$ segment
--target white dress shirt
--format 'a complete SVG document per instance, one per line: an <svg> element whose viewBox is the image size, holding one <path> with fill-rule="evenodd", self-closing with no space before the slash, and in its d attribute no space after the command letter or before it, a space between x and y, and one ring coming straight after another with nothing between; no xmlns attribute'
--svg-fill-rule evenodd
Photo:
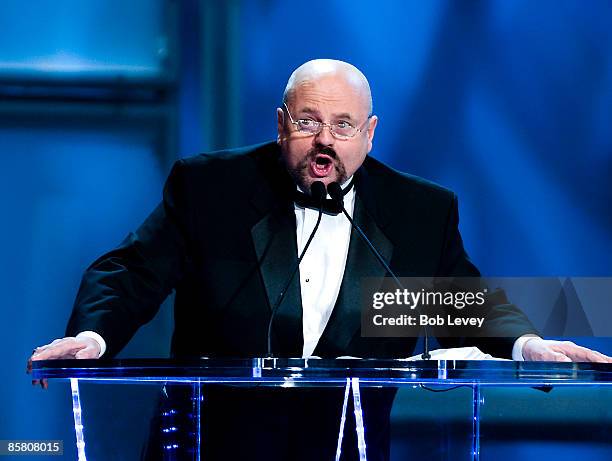
<svg viewBox="0 0 612 461"><path fill-rule="evenodd" d="M351 232L351 224L343 213L336 215L323 213L319 227L300 265L299 271L303 316L303 335L304 339L303 358L311 357L315 348L327 324L337 300L345 269ZM316 223L319 213L317 209L303 208L295 204L297 250L300 255ZM352 218L354 209L355 191L354 186L344 197L344 207ZM350 183L350 179L345 184Z"/></svg>

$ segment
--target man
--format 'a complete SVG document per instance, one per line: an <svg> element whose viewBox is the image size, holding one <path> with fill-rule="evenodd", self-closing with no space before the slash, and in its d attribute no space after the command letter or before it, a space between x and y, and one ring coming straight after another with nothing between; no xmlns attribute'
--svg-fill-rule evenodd
<svg viewBox="0 0 612 461"><path fill-rule="evenodd" d="M118 353L141 325L150 320L169 293L176 289L173 357L242 357L266 355L270 312L319 215L305 197L314 181L342 184L345 207L399 276L477 276L478 272L465 253L458 229L457 199L452 192L424 180L395 171L366 155L371 151L378 120L372 113L372 100L368 81L358 69L342 61L319 59L302 64L289 78L281 106L277 110L278 142L179 160L169 175L162 202L141 227L114 250L98 259L85 273L67 329L67 337L36 349L31 360L111 357ZM324 213L318 231L273 319L272 350L275 356L311 356L406 357L413 353L415 338L361 338L359 288L362 277L385 276L384 269L355 234L343 214ZM495 338L471 342L493 355L521 360L610 361L606 356L568 342L544 341L517 309L508 309L492 327ZM385 445L385 433L372 429L367 432L369 447ZM322 420L316 411L301 429L307 433ZM312 443L325 434L317 433L302 443Z"/></svg>

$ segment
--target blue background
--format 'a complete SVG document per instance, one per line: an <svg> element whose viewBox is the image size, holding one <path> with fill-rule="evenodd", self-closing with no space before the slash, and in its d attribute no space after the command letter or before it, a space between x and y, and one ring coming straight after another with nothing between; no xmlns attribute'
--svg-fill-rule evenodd
<svg viewBox="0 0 612 461"><path fill-rule="evenodd" d="M306 60L319 57L347 60L361 69L369 78L379 121L372 155L399 169L428 178L456 191L460 200L461 230L468 251L484 274L499 276L612 276L612 230L612 3L606 0L574 1L474 1L284 2L268 0L240 1L67 0L24 2L6 0L0 8L0 278L2 319L0 338L3 352L0 438L64 438L67 452L73 451L68 392L61 383L44 392L30 388L23 370L31 348L62 336L82 271L95 257L117 244L158 203L164 179L174 159L213 149L267 141L275 137L275 112L289 72ZM499 441L496 456L574 458L573 441L561 447L553 434L559 423L552 404L538 393L514 392L525 400L523 427L551 427L528 442ZM157 318L134 338L122 356L165 356L169 347L171 312L166 302ZM611 411L596 412L571 393L573 417L610 432ZM577 444L593 459L609 459L610 446L586 438ZM436 406L421 395L423 404L415 418L426 418ZM409 421L410 403L398 406L397 422ZM610 392L600 391L603 408L610 408ZM535 403L551 410L534 414L527 409ZM442 450L431 459L457 459ZM404 449L400 438L394 442L398 453Z"/></svg>

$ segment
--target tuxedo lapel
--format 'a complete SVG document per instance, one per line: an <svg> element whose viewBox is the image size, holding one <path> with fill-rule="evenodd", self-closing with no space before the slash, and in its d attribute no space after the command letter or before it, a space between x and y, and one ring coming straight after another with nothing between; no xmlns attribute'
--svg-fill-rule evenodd
<svg viewBox="0 0 612 461"><path fill-rule="evenodd" d="M261 188L254 191L252 202L262 215L261 219L252 227L251 234L262 280L270 307L275 304L297 261L296 227L292 201L287 198L287 184L281 184L279 188L265 189ZM302 316L302 306L298 271L294 276L281 303L276 312L272 329L272 351L275 355L297 357L301 357L303 345Z"/></svg>
<svg viewBox="0 0 612 461"><path fill-rule="evenodd" d="M347 348L354 336L360 333L361 311L361 289L363 279L367 277L382 277L386 275L385 270L355 230L353 229L351 234L347 259L342 284L335 307L321 338L313 354L323 357L335 357L347 354ZM355 222L378 250L384 259L389 263L393 252L393 246L373 217L376 216L375 201L368 187L367 179L361 174L360 180L355 201L353 217Z"/></svg>

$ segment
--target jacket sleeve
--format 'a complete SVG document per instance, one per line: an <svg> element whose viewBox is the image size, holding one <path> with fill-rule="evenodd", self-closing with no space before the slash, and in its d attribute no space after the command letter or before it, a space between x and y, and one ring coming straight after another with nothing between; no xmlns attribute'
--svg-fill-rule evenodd
<svg viewBox="0 0 612 461"><path fill-rule="evenodd" d="M479 347L483 352L502 358L512 358L512 348L516 339L525 334L539 334L527 317L518 307L508 301L504 292L496 289L487 298L486 318L483 331L478 336L461 338L438 338L440 344L446 347L473 346ZM438 269L437 276L450 278L461 277L480 277L480 272L469 258L464 248L462 239L458 227L459 220L457 196L453 194L446 227L444 247Z"/></svg>
<svg viewBox="0 0 612 461"><path fill-rule="evenodd" d="M189 214L192 210L189 206L185 175L185 164L179 160L174 165L164 187L163 200L135 232L131 232L118 247L97 259L84 273L66 331L67 336L73 336L84 330L91 330L101 335L107 343L106 356L113 357L126 345L139 327L152 319L158 311L161 304L177 284L186 270L188 247L187 231L191 220Z"/></svg>

